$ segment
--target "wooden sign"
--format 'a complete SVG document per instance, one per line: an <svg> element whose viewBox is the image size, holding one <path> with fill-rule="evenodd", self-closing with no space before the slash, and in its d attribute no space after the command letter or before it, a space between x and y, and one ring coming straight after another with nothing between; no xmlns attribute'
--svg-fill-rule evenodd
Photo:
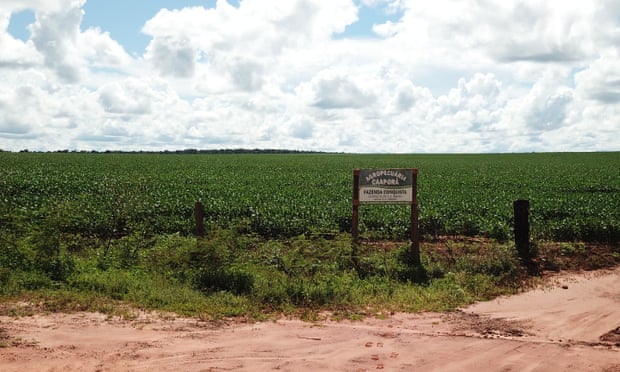
<svg viewBox="0 0 620 372"><path fill-rule="evenodd" d="M407 204L411 206L410 227L411 251L413 262L420 264L418 217L417 186L417 181L418 169L413 168L409 169L391 168L386 169L365 169L361 170L357 169L353 170L353 204L352 231L354 247L357 246L359 235L359 204Z"/></svg>
<svg viewBox="0 0 620 372"><path fill-rule="evenodd" d="M359 202L363 204L367 203L372 204L413 204L413 169L362 169L359 174Z"/></svg>

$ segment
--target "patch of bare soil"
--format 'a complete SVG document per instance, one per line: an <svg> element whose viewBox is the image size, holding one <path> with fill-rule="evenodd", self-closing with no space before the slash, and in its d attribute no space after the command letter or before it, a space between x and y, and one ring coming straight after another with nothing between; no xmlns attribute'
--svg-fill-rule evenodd
<svg viewBox="0 0 620 372"><path fill-rule="evenodd" d="M620 372L620 267L613 270L557 275L540 288L517 295L480 303L451 313L394 314L386 318L369 318L359 322L327 320L313 323L290 319L259 323L232 322L219 324L201 322L195 319L165 317L146 313L130 321L89 313L61 314L41 314L28 317L0 317L0 371L238 371L261 371L268 370L301 371L327 370L332 371L408 370L425 371L595 371Z"/></svg>
<svg viewBox="0 0 620 372"><path fill-rule="evenodd" d="M531 327L530 322L521 320L522 321L509 320L501 318L493 318L487 315L483 315L475 313L468 313L460 311L455 313L449 313L443 316L444 321L451 323L453 326L453 331L455 335L461 334L465 336L489 338L515 338L533 335L527 330Z"/></svg>

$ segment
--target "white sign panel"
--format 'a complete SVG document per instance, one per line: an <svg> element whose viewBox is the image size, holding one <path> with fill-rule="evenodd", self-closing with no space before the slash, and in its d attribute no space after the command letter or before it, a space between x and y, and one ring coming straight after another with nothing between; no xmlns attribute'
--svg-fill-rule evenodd
<svg viewBox="0 0 620 372"><path fill-rule="evenodd" d="M373 203L378 204L382 203L399 204L411 204L413 199L413 171L410 169L362 169L359 175L359 203Z"/></svg>

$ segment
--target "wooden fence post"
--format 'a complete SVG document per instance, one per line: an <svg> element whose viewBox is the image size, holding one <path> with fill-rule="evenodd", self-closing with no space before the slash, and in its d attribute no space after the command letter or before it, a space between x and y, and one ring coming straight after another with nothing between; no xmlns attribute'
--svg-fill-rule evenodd
<svg viewBox="0 0 620 372"><path fill-rule="evenodd" d="M352 226L352 238L354 243L357 244L358 240L359 230L359 196L359 176L360 172L359 169L355 169L353 173L353 198L352 205L353 203Z"/></svg>
<svg viewBox="0 0 620 372"><path fill-rule="evenodd" d="M352 260L354 265L356 269L359 268L359 258L358 256L359 252L358 248L359 232L359 177L360 172L359 169L354 169L353 174L353 196L352 205L353 203L351 234L352 232Z"/></svg>
<svg viewBox="0 0 620 372"><path fill-rule="evenodd" d="M514 230L515 242L518 253L520 259L526 262L531 261L530 241L529 211L529 200L517 200L513 202L514 216Z"/></svg>
<svg viewBox="0 0 620 372"><path fill-rule="evenodd" d="M418 169L412 169L412 192L411 215L411 238L411 249L412 259L415 265L421 265L420 254L420 248L419 225L419 214L417 194L417 181Z"/></svg>

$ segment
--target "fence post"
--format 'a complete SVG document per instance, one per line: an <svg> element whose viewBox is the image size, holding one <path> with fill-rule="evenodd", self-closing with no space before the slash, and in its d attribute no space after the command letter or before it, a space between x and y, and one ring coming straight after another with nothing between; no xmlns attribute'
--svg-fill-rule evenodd
<svg viewBox="0 0 620 372"><path fill-rule="evenodd" d="M353 174L353 181L352 220L351 230L352 236L352 260L355 267L357 270L359 267L359 256L358 258L359 251L358 249L359 237L359 176L360 172L359 169L354 169Z"/></svg>
<svg viewBox="0 0 620 372"><path fill-rule="evenodd" d="M359 176L360 172L359 169L355 169L353 175L353 193L352 208L353 206L352 215L352 238L354 243L357 244L358 240L359 230Z"/></svg>
<svg viewBox="0 0 620 372"><path fill-rule="evenodd" d="M417 181L418 169L412 169L412 192L411 215L411 224L410 228L411 249L412 259L415 265L421 265L420 254L420 248L419 225L419 214L417 194Z"/></svg>
<svg viewBox="0 0 620 372"><path fill-rule="evenodd" d="M517 200L513 202L514 216L514 230L515 242L519 257L523 262L531 262L530 239L529 212L529 200Z"/></svg>
<svg viewBox="0 0 620 372"><path fill-rule="evenodd" d="M204 208L201 202L202 201L196 201L194 208L194 212L196 224L196 229L195 233L197 237L204 237L205 232L204 225Z"/></svg>

